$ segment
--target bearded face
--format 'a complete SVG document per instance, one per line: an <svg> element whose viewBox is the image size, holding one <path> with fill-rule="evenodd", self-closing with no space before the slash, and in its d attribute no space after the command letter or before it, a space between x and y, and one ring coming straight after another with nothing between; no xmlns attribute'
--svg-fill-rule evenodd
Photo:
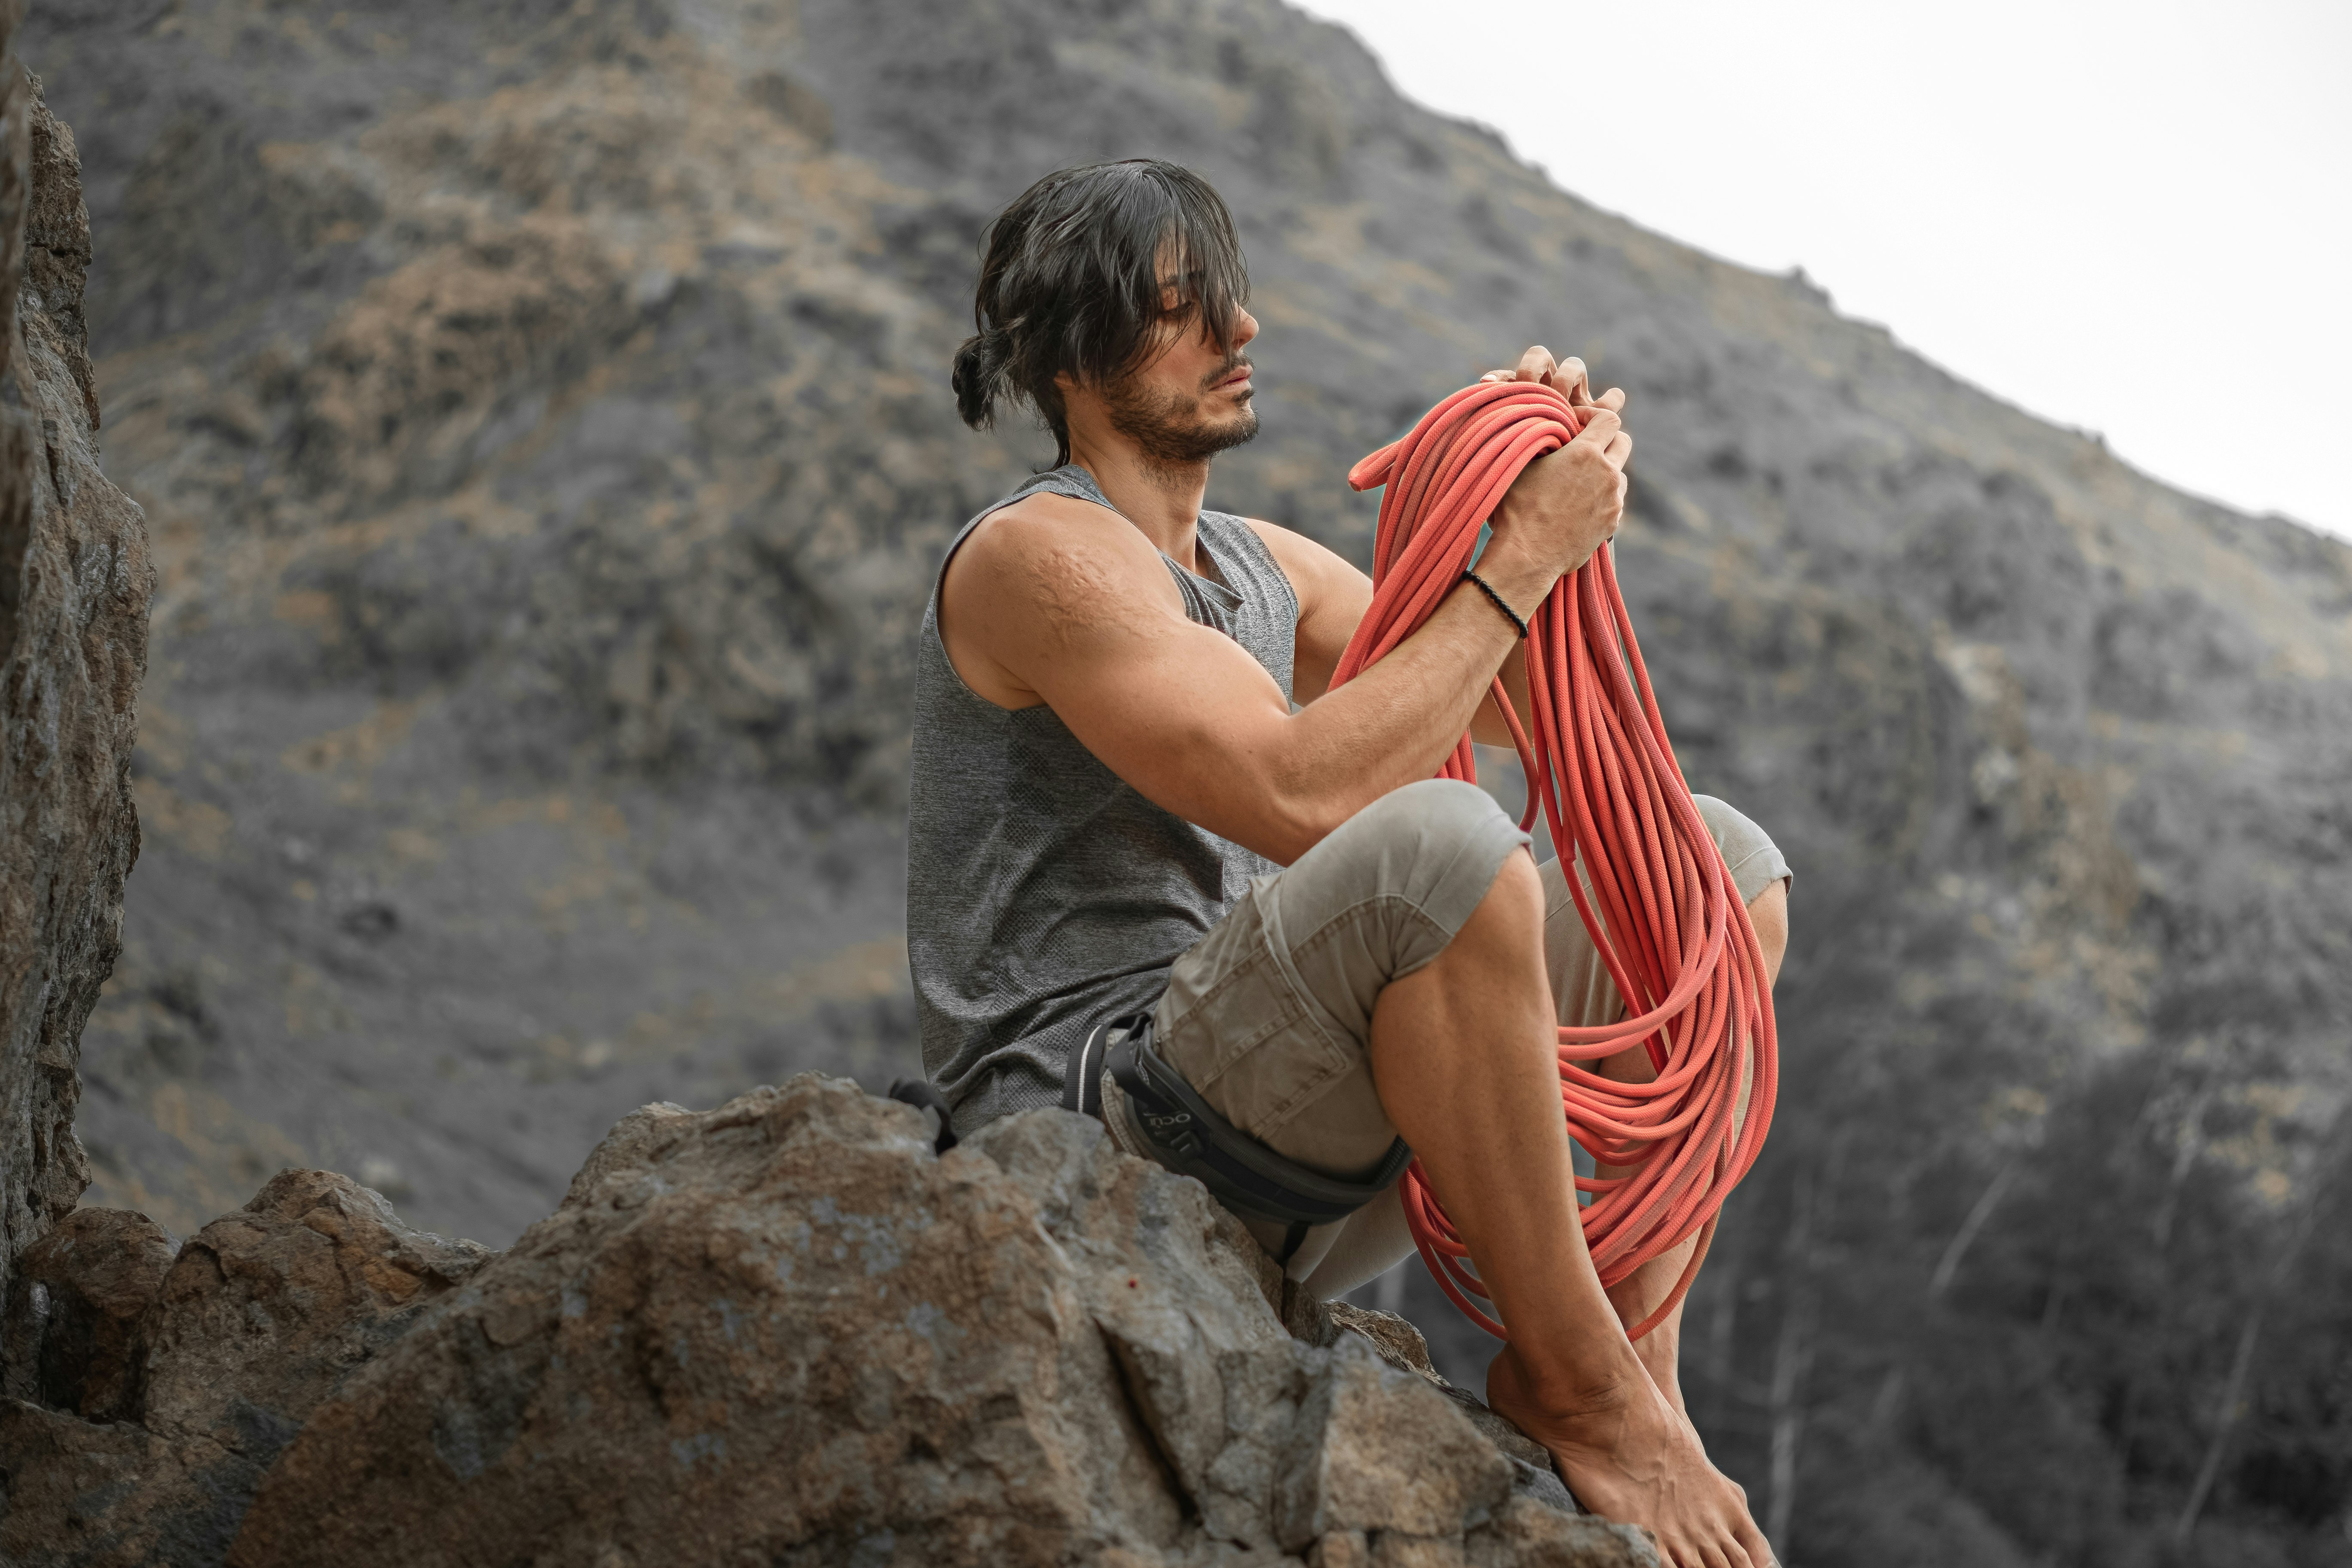
<svg viewBox="0 0 2352 1568"><path fill-rule="evenodd" d="M1134 442L1146 458L1157 464L1191 465L1252 440L1260 428L1251 384L1244 380L1237 391L1213 390L1251 363L1239 346L1195 381L1185 384L1164 373L1164 361L1134 373L1104 390L1104 406L1114 429Z"/></svg>

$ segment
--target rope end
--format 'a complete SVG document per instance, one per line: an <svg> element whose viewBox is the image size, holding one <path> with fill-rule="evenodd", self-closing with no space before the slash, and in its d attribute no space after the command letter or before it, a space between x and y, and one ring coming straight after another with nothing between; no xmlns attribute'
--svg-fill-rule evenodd
<svg viewBox="0 0 2352 1568"><path fill-rule="evenodd" d="M1384 485L1391 476L1402 441L1390 444L1360 459L1349 472L1348 481L1353 490L1360 492Z"/></svg>

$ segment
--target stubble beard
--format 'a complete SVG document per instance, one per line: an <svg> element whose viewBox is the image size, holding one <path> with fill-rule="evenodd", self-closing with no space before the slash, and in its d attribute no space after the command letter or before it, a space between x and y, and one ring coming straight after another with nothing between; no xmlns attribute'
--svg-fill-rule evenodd
<svg viewBox="0 0 2352 1568"><path fill-rule="evenodd" d="M1237 357L1205 378L1201 392L1191 395L1140 387L1134 379L1109 391L1105 397L1106 413L1114 429L1136 444L1147 468L1164 473L1173 482L1222 452L1252 440L1258 432L1260 422L1252 399L1245 398L1231 416L1222 420L1207 417L1202 409L1210 386L1234 374L1244 362Z"/></svg>

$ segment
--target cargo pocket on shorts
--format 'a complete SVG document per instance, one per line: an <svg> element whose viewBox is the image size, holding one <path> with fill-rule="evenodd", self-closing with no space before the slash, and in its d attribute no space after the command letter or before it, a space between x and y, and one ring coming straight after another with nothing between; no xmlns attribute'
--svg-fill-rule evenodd
<svg viewBox="0 0 2352 1568"><path fill-rule="evenodd" d="M1331 1038L1312 1016L1279 955L1266 946L1262 931L1251 956L1223 974L1175 1024L1162 1052L1230 1123L1264 1142L1355 1065L1356 1051Z"/></svg>

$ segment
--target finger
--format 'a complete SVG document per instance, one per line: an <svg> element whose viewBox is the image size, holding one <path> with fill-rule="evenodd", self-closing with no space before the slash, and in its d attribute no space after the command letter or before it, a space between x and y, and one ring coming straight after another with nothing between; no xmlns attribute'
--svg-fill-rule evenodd
<svg viewBox="0 0 2352 1568"><path fill-rule="evenodd" d="M1559 363L1548 378L1549 384L1567 397L1572 406L1581 407L1591 405L1589 374L1581 358L1571 356Z"/></svg>
<svg viewBox="0 0 2352 1568"><path fill-rule="evenodd" d="M1524 352L1516 369L1516 379L1526 382L1544 382L1554 373L1555 363L1550 352L1541 345L1533 345Z"/></svg>
<svg viewBox="0 0 2352 1568"><path fill-rule="evenodd" d="M1620 430L1609 442L1603 451L1603 455L1612 464L1622 471L1628 460L1633 447L1633 439L1629 433Z"/></svg>
<svg viewBox="0 0 2352 1568"><path fill-rule="evenodd" d="M1587 410L1591 416L1584 429L1570 442L1570 446L1588 446L1613 467L1618 466L1618 460L1611 456L1612 446L1625 434L1613 415L1605 411Z"/></svg>
<svg viewBox="0 0 2352 1568"><path fill-rule="evenodd" d="M1586 443L1605 450L1612 439L1622 434L1622 420L1615 411L1602 408L1584 410L1585 418L1583 426L1572 443Z"/></svg>
<svg viewBox="0 0 2352 1568"><path fill-rule="evenodd" d="M1622 389L1612 387L1593 400L1595 405L1615 411L1622 411L1625 404L1626 395Z"/></svg>

